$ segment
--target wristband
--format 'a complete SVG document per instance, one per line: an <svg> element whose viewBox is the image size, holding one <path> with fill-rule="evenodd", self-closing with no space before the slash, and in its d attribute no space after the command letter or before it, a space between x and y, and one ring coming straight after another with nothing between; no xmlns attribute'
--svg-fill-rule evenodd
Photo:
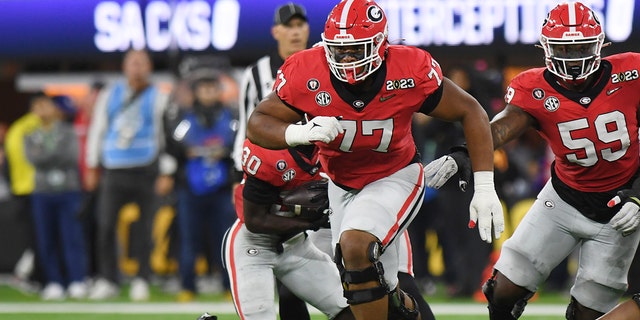
<svg viewBox="0 0 640 320"><path fill-rule="evenodd" d="M494 182L493 171L475 171L474 174L474 187L475 191L494 191Z"/></svg>
<svg viewBox="0 0 640 320"><path fill-rule="evenodd" d="M290 124L285 131L285 140L288 145L292 147L299 145L306 144L310 144L306 138L306 134L309 130L306 126L302 125L294 124Z"/></svg>

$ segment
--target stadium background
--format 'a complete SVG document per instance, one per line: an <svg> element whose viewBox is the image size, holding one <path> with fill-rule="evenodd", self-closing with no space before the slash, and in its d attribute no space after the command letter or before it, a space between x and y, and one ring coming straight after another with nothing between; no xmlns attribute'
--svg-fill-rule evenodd
<svg viewBox="0 0 640 320"><path fill-rule="evenodd" d="M275 43L270 34L274 8L287 1L283 0L162 0L115 1L94 0L1 0L0 8L0 123L8 124L27 112L27 98L33 91L42 90L48 93L65 94L80 98L87 93L92 82L98 80L109 82L119 77L122 53L131 48L148 48L155 62L156 78L166 91L171 89L179 60L188 55L215 55L227 64L230 80L236 80L241 69L261 56L275 49ZM390 42L424 47L444 66L466 64L487 77L487 90L496 91L500 96L505 83L522 69L543 65L542 50L536 48L540 24L548 10L560 1L545 0L379 0L389 19ZM603 50L603 55L626 51L638 51L640 40L640 0L586 0L582 1L595 10L603 22L607 39L613 45ZM10 204L1 204L0 209L0 273L11 273L24 247L23 230L28 227L17 223ZM168 247L163 233L172 214L168 207L159 212L155 231L158 235L154 259L154 270L161 273L175 271L176 265L166 254ZM297 0L307 8L311 33L310 44L319 41L324 22L335 1ZM136 216L136 208L125 209L123 228ZM135 268L135 263L124 259L122 269ZM233 99L235 92L231 89L228 99Z"/></svg>

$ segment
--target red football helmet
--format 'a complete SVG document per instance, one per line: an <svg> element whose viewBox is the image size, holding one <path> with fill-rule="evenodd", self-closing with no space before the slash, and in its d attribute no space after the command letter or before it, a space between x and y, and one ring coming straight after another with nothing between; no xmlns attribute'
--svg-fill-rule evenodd
<svg viewBox="0 0 640 320"><path fill-rule="evenodd" d="M562 79L570 81L582 81L599 68L601 60L600 54L604 41L605 36L600 23L592 10L580 2L560 4L550 11L543 24L540 42L545 52L545 64L549 71Z"/></svg>
<svg viewBox="0 0 640 320"><path fill-rule="evenodd" d="M328 62L331 71L339 80L353 84L366 78L380 67L385 57L385 51L388 45L387 21L384 12L373 0L343 0L333 8L327 19L322 37L322 41Z"/></svg>

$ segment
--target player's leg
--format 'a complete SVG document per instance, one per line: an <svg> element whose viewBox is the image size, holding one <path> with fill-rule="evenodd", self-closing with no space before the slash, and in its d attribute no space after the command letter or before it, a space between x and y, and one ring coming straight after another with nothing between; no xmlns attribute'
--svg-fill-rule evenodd
<svg viewBox="0 0 640 320"><path fill-rule="evenodd" d="M483 284L482 290L488 302L489 315L491 320L514 320L519 318L523 311L528 301L535 293L515 284L501 273L495 269L493 276Z"/></svg>
<svg viewBox="0 0 640 320"><path fill-rule="evenodd" d="M399 285L400 289L401 289L415 300L422 320L435 320L435 316L420 291L417 285L415 278L409 274L402 272L398 272Z"/></svg>
<svg viewBox="0 0 640 320"><path fill-rule="evenodd" d="M275 304L275 281L272 269L277 254L266 245L261 247L259 243L271 243L267 240L261 241L254 241L262 235L251 234L242 223L237 220L226 233L223 241L224 255L224 263L230 282L232 298L236 311L241 319L250 320L277 319Z"/></svg>
<svg viewBox="0 0 640 320"><path fill-rule="evenodd" d="M399 287L416 301L420 315L422 320L435 320L433 313L418 287L416 279L414 278L413 267L413 250L411 245L411 241L408 230L407 230L396 240L398 243L398 262L399 260L398 273ZM422 214L425 211L421 210Z"/></svg>
<svg viewBox="0 0 640 320"><path fill-rule="evenodd" d="M424 184L421 165L413 164L387 177L371 183L361 190L346 191L331 183L329 189L329 197L333 212L331 223L334 239L339 239L339 244L336 248L335 261L341 271L344 293L356 318L370 320L387 319L390 302L404 301L398 294L397 288L398 257L397 238L402 234L417 212L423 200ZM411 304L405 307L412 308Z"/></svg>
<svg viewBox="0 0 640 320"><path fill-rule="evenodd" d="M632 297L631 299L624 302L618 305L613 309L601 317L596 320L633 320L640 319L640 294L636 293Z"/></svg>
<svg viewBox="0 0 640 320"><path fill-rule="evenodd" d="M390 290L384 278L384 269L380 260L381 249L377 238L369 233L357 230L350 230L342 233L340 244L336 249L336 262L342 261L344 270L341 270L343 275L344 293L348 300L352 311L357 319L387 319L388 305L387 295Z"/></svg>
<svg viewBox="0 0 640 320"><path fill-rule="evenodd" d="M602 224L596 223L584 217L580 217L574 222L578 225L584 225L583 229L592 231L586 234L588 240L584 240L580 250L580 255L575 282L571 289L572 300L567 310L567 320L595 319L615 307L627 288L627 277L640 237L640 233L634 233L625 237L620 232L615 230L608 224Z"/></svg>
<svg viewBox="0 0 640 320"><path fill-rule="evenodd" d="M604 313L584 306L580 303L572 296L565 313L565 318L568 320L592 320L597 318L603 315Z"/></svg>
<svg viewBox="0 0 640 320"><path fill-rule="evenodd" d="M283 242L283 253L279 255L274 271L275 276L296 296L309 303L332 319L338 316L348 305L346 300L343 296L339 273L329 255L317 249L303 233Z"/></svg>
<svg viewBox="0 0 640 320"><path fill-rule="evenodd" d="M279 308L280 320L300 320L311 319L305 301L298 297L289 289L280 282L278 282ZM322 228L316 231L307 231L308 239L319 249L331 257L333 256L333 247L331 243L331 233L330 229Z"/></svg>
<svg viewBox="0 0 640 320"><path fill-rule="evenodd" d="M518 226L512 236L503 244L500 256L494 267L494 275L483 286L483 291L488 301L490 317L492 320L499 319L517 319L523 312L528 300L537 289L539 283L545 280L553 268L569 255L579 242L579 238L573 235L576 230L575 221L576 217L581 215L578 211L561 200L551 185L547 183L530 209Z"/></svg>
<svg viewBox="0 0 640 320"><path fill-rule="evenodd" d="M298 297L285 286L281 283L278 282L278 296L279 314L281 320L309 320L310 316L305 301L304 301Z"/></svg>

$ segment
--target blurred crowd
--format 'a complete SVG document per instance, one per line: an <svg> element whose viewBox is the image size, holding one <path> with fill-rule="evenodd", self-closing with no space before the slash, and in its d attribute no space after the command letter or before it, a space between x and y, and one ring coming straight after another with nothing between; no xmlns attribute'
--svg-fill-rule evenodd
<svg viewBox="0 0 640 320"><path fill-rule="evenodd" d="M23 288L37 289L43 300L58 300L67 298L100 300L116 297L126 285L132 301L149 300L150 286L154 285L175 294L178 301L192 301L199 292L226 292L230 287L223 269L220 246L225 231L235 219L231 193L236 178L231 157L238 119L238 75L225 58L216 56L193 56L182 58L170 89L152 82L153 67L151 57L144 51L131 51L123 57L122 80L112 83L94 82L84 97L73 97L35 92L31 95L28 113L12 123L0 125L0 199L27 220L31 236L28 246L16 264L14 275ZM472 191L461 192L455 183L449 183L440 189L428 191L421 213L410 226L416 277L424 294L432 294L441 286L450 297L483 297L478 291L497 256L500 242L492 245L477 240L475 233L466 226ZM546 146L533 131L517 142L495 153L496 180L512 229L548 177L544 176L549 160ZM480 101L491 117L502 108L503 74L480 61L473 64L445 66L446 75ZM415 135L424 163L447 153L449 147L462 143L463 133L459 126L425 117L415 117ZM565 263L547 285L552 290L566 290L569 267Z"/></svg>

